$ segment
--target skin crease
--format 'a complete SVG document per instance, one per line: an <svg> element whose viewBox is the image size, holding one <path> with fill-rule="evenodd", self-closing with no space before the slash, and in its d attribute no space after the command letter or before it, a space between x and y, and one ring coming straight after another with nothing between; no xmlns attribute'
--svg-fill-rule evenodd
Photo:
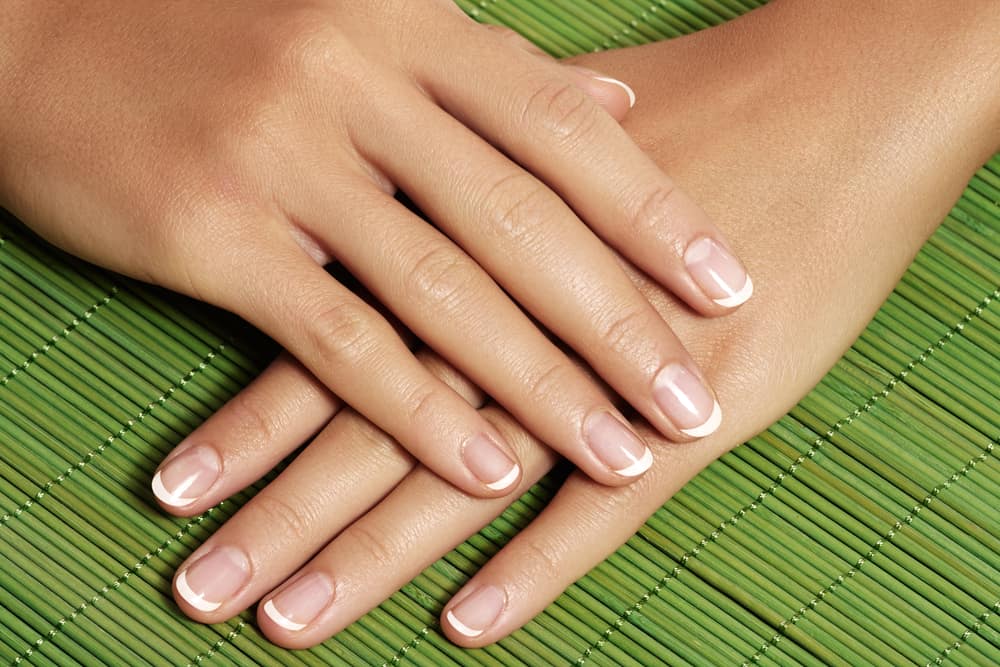
<svg viewBox="0 0 1000 667"><path fill-rule="evenodd" d="M216 3L182 0L154 6L98 0L79 6L57 0L6 0L0 14L0 203L48 240L90 262L200 298L239 314L277 340L338 396L394 437L426 465L470 494L505 497L520 475L513 453L493 427L418 363L388 320L327 274L321 265L335 258L413 333L483 387L534 433L605 485L623 485L643 472L631 466L650 452L605 395L533 321L551 331L672 442L692 441L715 403L709 387L694 379L699 404L693 415L658 404L654 383L661 369L680 363L703 381L683 346L621 268L600 234L615 228L612 244L706 317L730 312L685 266L685 248L704 238L725 242L703 211L644 154L586 92L593 88L627 106L628 89L555 62L514 34L480 26L446 0L388 3L375 0L252 0ZM426 224L389 195L401 188L435 223ZM595 439L594 419L604 417L620 427Z"/></svg>
<svg viewBox="0 0 1000 667"><path fill-rule="evenodd" d="M447 612L480 586L493 585L504 591L505 605L496 623L473 639L456 631L443 615L442 629L457 644L473 647L492 643L519 627L632 534L650 514L709 462L772 423L812 387L860 332L981 163L1000 147L1000 66L995 48L998 17L979 12L986 5L971 3L945 17L933 3L909 4L908 32L878 30L894 17L891 7L844 11L844 2L825 7L780 0L728 25L674 41L576 59L632 83L641 101L623 123L635 140L706 205L759 277L759 296L733 316L706 322L634 271L633 278L683 338L716 383L729 418L717 434L693 445L662 446L650 474L627 488L612 489L574 473L544 513L486 565L446 607ZM339 631L501 511L507 501L474 499L455 491L407 457L400 447L348 410L332 422L289 468L191 557L182 569L218 545L235 545L249 554L253 578L215 613L199 613L178 596L180 608L199 621L219 621L262 599L358 516L362 516L301 571L327 571L335 582L336 600L310 627L298 632L285 631L259 610L260 627L274 642L287 647L308 647ZM314 379L285 357L252 386L181 445L208 444L223 453L225 479L182 514L201 512L269 469L267 459L291 451L333 412ZM522 492L555 461L553 456L449 366L426 354L421 359L499 427L525 462ZM947 48L930 56L921 39ZM250 433L238 426L248 421L266 426ZM877 39L881 47L874 52L858 47ZM316 400L296 399L297 387ZM656 435L636 422L649 439Z"/></svg>

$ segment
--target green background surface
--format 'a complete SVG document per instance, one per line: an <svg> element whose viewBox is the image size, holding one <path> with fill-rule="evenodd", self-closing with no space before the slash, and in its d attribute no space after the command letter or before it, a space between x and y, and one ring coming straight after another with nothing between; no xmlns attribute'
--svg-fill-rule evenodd
<svg viewBox="0 0 1000 667"><path fill-rule="evenodd" d="M354 625L311 652L289 652L272 646L259 634L249 613L217 626L201 626L182 617L170 599L170 577L184 558L250 496L247 492L192 520L170 518L155 507L148 484L157 463L179 440L251 379L275 352L268 342L223 314L82 264L46 246L10 217L0 217L0 663L51 665L319 665L537 665L946 664L993 666L1000 663L1000 474L996 450L1000 429L1000 160L994 159L977 176L863 335L816 389L776 425L711 466L666 505L624 546L523 629L495 646L470 652L450 646L435 621L447 597L539 511L558 484L546 479L494 522ZM475 19L513 26L557 56L642 43L715 25L756 5L748 1L460 0Z"/></svg>

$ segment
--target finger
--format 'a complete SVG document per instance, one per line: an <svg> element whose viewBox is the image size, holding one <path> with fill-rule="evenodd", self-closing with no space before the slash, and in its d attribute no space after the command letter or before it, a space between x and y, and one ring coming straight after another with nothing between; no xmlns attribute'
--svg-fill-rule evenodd
<svg viewBox="0 0 1000 667"><path fill-rule="evenodd" d="M635 92L627 83L585 67L574 65L563 65L563 73L567 79L588 95L614 118L620 122L636 102ZM480 24L480 29L493 33L502 46L510 47L521 50L549 63L558 62L532 42L506 26L491 24Z"/></svg>
<svg viewBox="0 0 1000 667"><path fill-rule="evenodd" d="M341 412L291 464L198 549L179 568L174 581L175 599L186 614L206 623L227 619L259 599L261 595L276 586L343 528L374 505L413 468L413 459L393 439L349 408ZM478 407L485 398L469 381L431 354L420 355L430 372L456 391L471 407ZM437 478L442 487L451 486Z"/></svg>
<svg viewBox="0 0 1000 667"><path fill-rule="evenodd" d="M284 352L249 385L228 402L180 443L160 465L152 480L154 496L165 510L180 517L197 515L261 478L290 453L307 441L327 423L342 405L315 377Z"/></svg>
<svg viewBox="0 0 1000 667"><path fill-rule="evenodd" d="M558 196L446 114L418 99L411 106L395 105L372 123L378 124L377 140L359 146L360 150L390 176L438 225L550 331L577 351L602 378L665 435L675 441L686 441L712 433L721 421L721 409L692 359L663 319L631 281L614 254L574 214ZM542 430L531 403L561 390L561 382L548 382L526 394L519 384L487 391L542 440L579 464L582 452L565 437ZM609 435L602 430L590 435L585 413L570 423L578 438ZM409 133L404 118L418 114L423 118L424 133Z"/></svg>
<svg viewBox="0 0 1000 667"><path fill-rule="evenodd" d="M623 484L646 470L653 455L597 384L546 337L475 262L439 232L416 217L395 200L362 187L342 191L330 190L329 210L339 205L355 212L344 224L337 224L333 216L315 216L326 219L326 227L312 230L322 243L426 344L453 363L489 394L517 406L526 426L596 479L607 484ZM412 452L433 470L443 469L452 453L443 447L431 452Z"/></svg>
<svg viewBox="0 0 1000 667"><path fill-rule="evenodd" d="M448 485L422 467L418 467L384 500L345 530L328 546L278 589L263 597L258 608L258 621L264 634L277 644L291 648L306 648L327 639L379 604L438 558L491 520L509 504L510 499L476 499ZM525 475L517 491L524 492L555 463L553 454L507 418L502 411L495 407L484 410L505 433L509 433L526 467Z"/></svg>
<svg viewBox="0 0 1000 667"><path fill-rule="evenodd" d="M369 305L330 276L301 250L290 235L263 248L255 247L254 270L245 273L236 293L226 305L264 330L288 350L341 399L406 446L417 457L435 464L434 471L469 493L490 496L500 495L516 482L520 468L509 448L493 427L455 393L420 364L390 324Z"/></svg>
<svg viewBox="0 0 1000 667"><path fill-rule="evenodd" d="M711 438L685 448L667 448L652 472L632 485L611 489L576 473L566 482L555 498L535 520L517 535L453 596L442 612L441 625L449 639L464 647L479 647L495 642L519 628L551 604L564 590L598 564L632 536L655 511L705 466L720 455L717 439Z"/></svg>
<svg viewBox="0 0 1000 667"><path fill-rule="evenodd" d="M745 302L752 293L752 280L721 234L700 207L654 164L611 117L574 85L568 82L559 68L515 49L476 47L459 38L439 56L455 66L438 68L432 58L414 73L433 98L459 120L496 145L563 197L602 238L692 307L705 315L720 315Z"/></svg>

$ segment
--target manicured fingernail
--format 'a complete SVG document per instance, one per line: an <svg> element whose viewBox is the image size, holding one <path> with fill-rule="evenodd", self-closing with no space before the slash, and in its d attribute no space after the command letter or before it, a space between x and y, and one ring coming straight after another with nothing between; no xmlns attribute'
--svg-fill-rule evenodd
<svg viewBox="0 0 1000 667"><path fill-rule="evenodd" d="M242 551L233 547L219 547L211 551L180 572L176 580L176 586L179 593L192 607L204 612L215 611L245 584L249 576L249 561Z"/></svg>
<svg viewBox="0 0 1000 667"><path fill-rule="evenodd" d="M653 463L653 457L651 451L639 437L621 421L607 412L600 411L590 414L584 424L585 437L595 455L609 468L616 473L625 477L635 477L647 471Z"/></svg>
<svg viewBox="0 0 1000 667"><path fill-rule="evenodd" d="M218 479L221 467L219 458L214 449L206 446L198 446L187 450L170 461L153 476L152 487L155 496L164 504L174 507L183 507L197 501Z"/></svg>
<svg viewBox="0 0 1000 667"><path fill-rule="evenodd" d="M520 474L520 467L487 435L478 435L468 442L463 452L463 457L466 465L477 478L481 480L486 487L496 492L508 488L516 482Z"/></svg>
<svg viewBox="0 0 1000 667"><path fill-rule="evenodd" d="M604 76L594 76L593 79L600 81L616 85L624 89L628 96L630 108L634 108L637 98L635 92L630 86L620 80Z"/></svg>
<svg viewBox="0 0 1000 667"><path fill-rule="evenodd" d="M746 302L753 295L753 283L742 264L717 242L707 237L693 242L687 249L684 256L685 263L690 274L707 296L720 306L733 308Z"/></svg>
<svg viewBox="0 0 1000 667"><path fill-rule="evenodd" d="M486 586L479 589L467 597L445 614L450 625L462 635L472 638L482 635L496 620L500 614L505 604L505 593L500 589L493 586Z"/></svg>
<svg viewBox="0 0 1000 667"><path fill-rule="evenodd" d="M704 437L716 431L721 423L722 417L721 408L714 396L699 379L696 375L680 364L671 364L662 369L654 381L653 391L656 402L681 433L696 438Z"/></svg>
<svg viewBox="0 0 1000 667"><path fill-rule="evenodd" d="M334 594L334 585L328 576L319 572L314 572L301 577L264 604L264 613L283 629L294 631L302 630L311 622L332 602Z"/></svg>

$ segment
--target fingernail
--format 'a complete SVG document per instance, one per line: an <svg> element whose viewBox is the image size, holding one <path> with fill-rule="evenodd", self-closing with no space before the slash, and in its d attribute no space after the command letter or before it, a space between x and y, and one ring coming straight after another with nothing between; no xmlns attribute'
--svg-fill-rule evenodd
<svg viewBox="0 0 1000 667"><path fill-rule="evenodd" d="M680 364L670 364L660 371L654 382L654 398L661 409L678 429L681 433L696 438L704 437L716 431L721 423L722 417L721 408L714 396L699 379L696 375Z"/></svg>
<svg viewBox="0 0 1000 667"><path fill-rule="evenodd" d="M319 572L312 572L300 578L264 604L264 612L275 623L286 630L295 631L302 630L311 622L333 601L334 585L328 576Z"/></svg>
<svg viewBox="0 0 1000 667"><path fill-rule="evenodd" d="M493 586L485 586L474 592L445 614L450 625L464 636L472 638L482 635L496 620L500 614L505 604L505 593L500 589Z"/></svg>
<svg viewBox="0 0 1000 667"><path fill-rule="evenodd" d="M637 98L633 89L628 85L622 81L610 77L602 76L594 76L593 79L600 81L616 85L624 89L628 96L630 108L634 108Z"/></svg>
<svg viewBox="0 0 1000 667"><path fill-rule="evenodd" d="M637 435L617 418L605 411L599 411L588 416L584 424L585 437L595 455L609 468L617 474L627 477L635 477L647 471L653 463L653 457L651 451Z"/></svg>
<svg viewBox="0 0 1000 667"><path fill-rule="evenodd" d="M496 491L506 489L516 482L520 473L520 468L488 435L477 435L464 447L463 456L466 465L478 479L482 481L487 488Z"/></svg>
<svg viewBox="0 0 1000 667"><path fill-rule="evenodd" d="M183 570L176 579L176 586L179 593L192 607L204 612L211 612L216 610L245 584L249 576L249 562L242 550L232 547L219 547L211 551Z"/></svg>
<svg viewBox="0 0 1000 667"><path fill-rule="evenodd" d="M705 236L689 245L684 256L685 263L690 274L707 296L720 306L733 308L746 302L753 294L753 283L742 264L717 242Z"/></svg>
<svg viewBox="0 0 1000 667"><path fill-rule="evenodd" d="M182 453L170 461L153 476L152 487L155 496L164 504L174 507L183 507L196 501L214 484L219 475L221 467L219 458L214 449L206 446L196 446Z"/></svg>

